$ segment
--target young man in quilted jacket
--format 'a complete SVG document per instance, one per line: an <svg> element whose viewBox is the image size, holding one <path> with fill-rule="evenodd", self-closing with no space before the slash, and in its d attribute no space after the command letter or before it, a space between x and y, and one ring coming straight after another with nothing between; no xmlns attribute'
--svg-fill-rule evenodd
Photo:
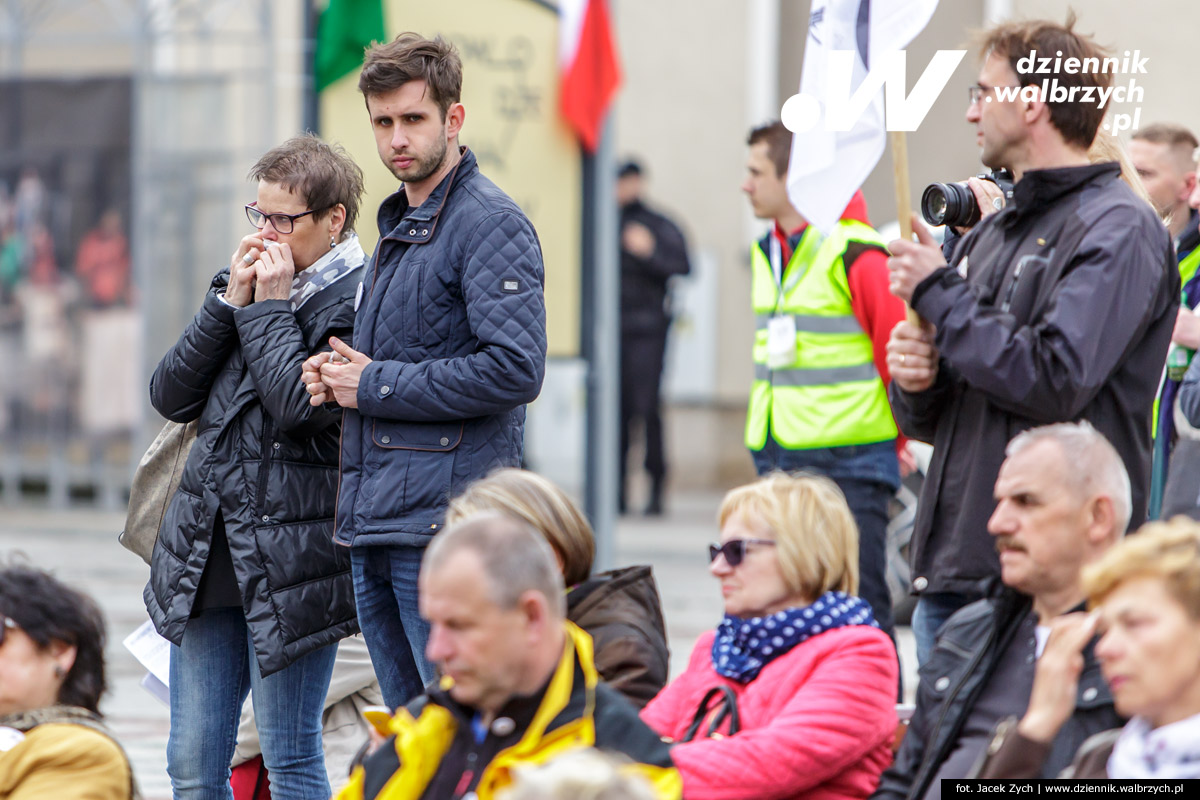
<svg viewBox="0 0 1200 800"><path fill-rule="evenodd" d="M474 153L457 142L466 114L461 101L462 63L455 47L444 40L404 32L392 42L370 47L359 79L381 160L403 185L380 205L378 220L381 237L359 295L354 342L331 341L335 354L310 358L303 376L314 405L332 401L345 408L335 540L350 547L358 616L386 702L394 708L419 695L435 674L424 653L429 629L417 610L417 577L424 548L441 527L449 498L497 467L519 465L526 404L539 394L545 368L546 346L542 255L535 230L517 204L480 172Z"/></svg>

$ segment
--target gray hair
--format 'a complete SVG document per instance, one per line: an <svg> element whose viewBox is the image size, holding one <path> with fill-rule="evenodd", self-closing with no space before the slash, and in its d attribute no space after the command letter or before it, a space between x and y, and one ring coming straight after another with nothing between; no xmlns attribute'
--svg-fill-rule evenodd
<svg viewBox="0 0 1200 800"><path fill-rule="evenodd" d="M542 765L519 767L514 770L514 781L510 788L497 795L502 800L653 800L656 796L646 777L620 769L630 761L615 754L604 753L593 748L582 748L569 751Z"/></svg>
<svg viewBox="0 0 1200 800"><path fill-rule="evenodd" d="M532 590L545 596L549 607L560 619L565 617L566 609L564 582L553 552L546 540L533 526L521 519L498 513L485 512L473 516L458 524L449 526L433 538L424 555L421 568L422 574L438 569L454 554L462 550L473 552L479 557L487 582L487 594L500 608L515 609L523 593Z"/></svg>
<svg viewBox="0 0 1200 800"><path fill-rule="evenodd" d="M1116 537L1122 535L1128 526L1132 511L1131 486L1127 471L1120 456L1106 437L1099 433L1087 420L1077 422L1053 424L1026 430L1012 439L1006 449L1006 456L1012 457L1041 442L1054 442L1060 449L1068 468L1062 477L1081 499L1102 495L1109 497L1114 507Z"/></svg>

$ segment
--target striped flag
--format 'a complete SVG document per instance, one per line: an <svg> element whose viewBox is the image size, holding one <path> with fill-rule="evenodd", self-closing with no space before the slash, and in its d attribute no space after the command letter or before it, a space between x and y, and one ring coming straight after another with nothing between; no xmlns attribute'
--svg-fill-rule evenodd
<svg viewBox="0 0 1200 800"><path fill-rule="evenodd" d="M559 55L560 77L560 106L563 116L577 135L587 152L594 152L599 142L601 127L609 106L621 82L621 73L606 0L559 0L560 20Z"/></svg>
<svg viewBox="0 0 1200 800"><path fill-rule="evenodd" d="M865 112L848 132L828 130L823 122L807 131L794 133L787 182L788 195L794 207L819 230L831 231L854 194L876 166L884 150L886 138L883 92L882 87L873 97ZM799 93L818 99L822 109L829 108L827 70L830 50L852 51L856 54L850 90L856 91L873 64L878 64L885 52L903 49L926 26L936 8L938 0L890 0L873 3L869 0L813 0Z"/></svg>

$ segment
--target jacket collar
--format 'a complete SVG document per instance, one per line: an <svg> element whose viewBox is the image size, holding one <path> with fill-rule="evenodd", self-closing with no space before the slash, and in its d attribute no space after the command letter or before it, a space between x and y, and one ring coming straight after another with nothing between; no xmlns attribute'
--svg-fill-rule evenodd
<svg viewBox="0 0 1200 800"><path fill-rule="evenodd" d="M523 749L535 747L543 734L579 716L578 711L583 710L590 716L594 701L595 688L600 680L593 659L593 643L591 637L573 623L565 621L564 650L555 669L544 686L532 695L516 697L509 700L495 717L507 716L518 723L517 730L525 732L515 747ZM470 720L475 713L475 709L457 702L448 693L454 684L451 678L443 677L437 688L429 692L429 700L446 708L461 720Z"/></svg>
<svg viewBox="0 0 1200 800"><path fill-rule="evenodd" d="M458 162L421 205L415 208L409 206L406 193L403 186L387 198L381 205L377 217L378 227L383 237L408 243L420 244L428 241L433 235L439 218L451 193L462 183L478 171L477 161L472 151L463 145L460 149L461 156Z"/></svg>
<svg viewBox="0 0 1200 800"><path fill-rule="evenodd" d="M1119 178L1120 166L1116 161L1079 166L1032 170L1024 174L1014 187L1012 210L1007 216L1009 224L1015 224L1016 220L1040 212L1068 194L1076 191L1092 182L1100 183Z"/></svg>
<svg viewBox="0 0 1200 800"><path fill-rule="evenodd" d="M1193 250L1200 246L1200 211L1192 210L1186 227L1177 240L1177 254L1180 259L1184 258Z"/></svg>

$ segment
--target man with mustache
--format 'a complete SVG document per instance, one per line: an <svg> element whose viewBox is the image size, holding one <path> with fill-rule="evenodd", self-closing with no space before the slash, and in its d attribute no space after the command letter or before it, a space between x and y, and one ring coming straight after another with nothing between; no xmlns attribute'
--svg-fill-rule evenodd
<svg viewBox="0 0 1200 800"><path fill-rule="evenodd" d="M941 780L965 778L985 753L996 723L1009 715L1023 715L1029 700L1035 668L1055 617L1080 608L1084 600L1079 572L1119 540L1128 523L1132 507L1130 481L1120 456L1106 438L1086 422L1052 424L1024 431L1010 442L993 491L998 505L986 525L999 554L1001 581L987 597L955 612L939 630L930 658L921 667L916 711L893 765L884 774L874 798L941 798ZM1059 733L1042 777L1053 777L1069 764L1079 745L1090 735L1120 724L1090 644L1085 649L1075 713Z"/></svg>

